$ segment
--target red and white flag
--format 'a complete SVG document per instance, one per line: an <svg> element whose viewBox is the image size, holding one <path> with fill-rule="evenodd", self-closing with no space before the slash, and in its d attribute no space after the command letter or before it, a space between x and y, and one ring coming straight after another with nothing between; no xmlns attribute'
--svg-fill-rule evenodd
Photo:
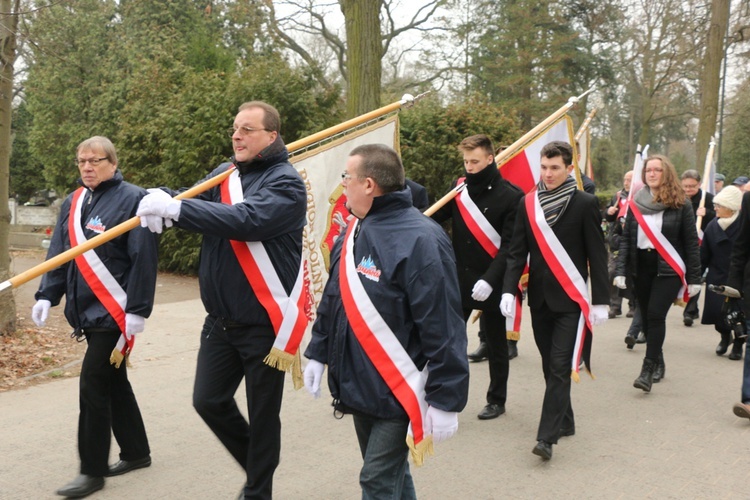
<svg viewBox="0 0 750 500"><path fill-rule="evenodd" d="M563 115L537 136L520 151L499 166L503 178L522 189L526 193L530 192L540 180L540 152L545 145L553 141L562 141L574 145L574 136L572 120L569 116Z"/></svg>

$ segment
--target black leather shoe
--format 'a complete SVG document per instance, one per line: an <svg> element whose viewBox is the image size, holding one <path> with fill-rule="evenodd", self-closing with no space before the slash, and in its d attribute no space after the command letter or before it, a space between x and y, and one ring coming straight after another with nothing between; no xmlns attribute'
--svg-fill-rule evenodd
<svg viewBox="0 0 750 500"><path fill-rule="evenodd" d="M573 436L575 435L575 427L570 427L572 428L568 428L562 429L560 431L560 437L564 437Z"/></svg>
<svg viewBox="0 0 750 500"><path fill-rule="evenodd" d="M626 318L633 318L634 316L634 309L630 308L626 314Z"/></svg>
<svg viewBox="0 0 750 500"><path fill-rule="evenodd" d="M486 342L480 342L478 348L473 352L468 355L468 359L473 362L479 362L488 359L488 348Z"/></svg>
<svg viewBox="0 0 750 500"><path fill-rule="evenodd" d="M80 474L72 481L56 491L56 494L69 498L83 498L103 488L104 486L104 478L82 474Z"/></svg>
<svg viewBox="0 0 750 500"><path fill-rule="evenodd" d="M532 451L532 453L544 459L544 460L548 460L552 458L552 444L548 443L544 441L540 440L537 444Z"/></svg>
<svg viewBox="0 0 750 500"><path fill-rule="evenodd" d="M694 321L692 317L686 315L686 316L683 317L683 321L684 325L689 327L692 326Z"/></svg>
<svg viewBox="0 0 750 500"><path fill-rule="evenodd" d="M517 341L509 340L507 341L508 351L508 360L513 359L517 357L518 355Z"/></svg>
<svg viewBox="0 0 750 500"><path fill-rule="evenodd" d="M505 413L505 409L503 405L495 404L487 404L483 409L477 416L479 420L487 420L496 418Z"/></svg>
<svg viewBox="0 0 750 500"><path fill-rule="evenodd" d="M633 348L636 343L636 338L630 335L626 335L625 339L625 343L626 343L628 349L633 349Z"/></svg>
<svg viewBox="0 0 750 500"><path fill-rule="evenodd" d="M118 476L137 469L148 467L151 465L151 460L150 456L146 456L146 457L136 460L129 461L121 460L109 467L107 477Z"/></svg>

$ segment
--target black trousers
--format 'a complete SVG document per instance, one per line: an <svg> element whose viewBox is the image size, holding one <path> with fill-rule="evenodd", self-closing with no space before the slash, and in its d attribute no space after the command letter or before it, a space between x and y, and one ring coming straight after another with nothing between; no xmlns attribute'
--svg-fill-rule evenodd
<svg viewBox="0 0 750 500"><path fill-rule="evenodd" d="M507 398L507 385L509 374L509 364L508 349L505 324L505 318L500 312L499 307L483 310L480 321L484 320L482 327L485 333L485 339L488 349L488 361L490 377L490 382L486 397L487 404L496 404L504 406ZM463 309L464 321L468 320L471 313L471 309Z"/></svg>
<svg viewBox="0 0 750 500"><path fill-rule="evenodd" d="M123 460L137 460L151 454L142 417L130 383L127 377L127 364L124 360L118 369L108 361L112 352L121 334L117 331L86 333L88 347L83 360L79 383L79 400L80 408L78 432L78 444L81 461L81 473L101 477L107 474L112 433L121 449L119 456Z"/></svg>
<svg viewBox="0 0 750 500"><path fill-rule="evenodd" d="M642 320L642 328L647 340L646 358L657 361L661 355L666 332L665 318L681 287L681 280L676 276L658 276L658 255L656 251L649 251L638 249L637 274L634 280L638 306L641 310Z"/></svg>
<svg viewBox="0 0 750 500"><path fill-rule="evenodd" d="M204 323L198 357L193 397L193 405L198 413L234 458L246 472L245 498L260 499L271 499L273 475L279 461L281 441L280 437L281 423L279 414L283 395L284 372L266 365L263 361L273 345L275 337L271 327L247 327L224 329L221 322L210 315ZM239 411L234 396L244 376L249 422Z"/></svg>
<svg viewBox="0 0 750 500"><path fill-rule="evenodd" d="M531 310L531 318L535 341L542 358L542 364L546 385L540 421L538 429L537 440L542 440L553 444L557 443L561 429L570 429L575 427L575 423L570 394L571 384L571 365L573 357L578 323L581 312L553 312L544 302L542 306Z"/></svg>

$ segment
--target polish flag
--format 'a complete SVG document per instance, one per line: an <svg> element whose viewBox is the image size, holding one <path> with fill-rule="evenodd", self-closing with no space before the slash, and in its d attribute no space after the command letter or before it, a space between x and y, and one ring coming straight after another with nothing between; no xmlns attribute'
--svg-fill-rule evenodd
<svg viewBox="0 0 750 500"><path fill-rule="evenodd" d="M529 143L520 151L500 165L502 177L520 188L526 193L530 192L540 180L540 152L545 145L553 141L562 141L574 145L574 136L572 120L569 116L563 115L560 119L553 123Z"/></svg>

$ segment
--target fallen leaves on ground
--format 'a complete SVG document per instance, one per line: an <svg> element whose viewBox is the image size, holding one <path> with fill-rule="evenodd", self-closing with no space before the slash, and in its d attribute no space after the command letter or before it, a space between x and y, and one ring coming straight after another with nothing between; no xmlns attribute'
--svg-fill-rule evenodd
<svg viewBox="0 0 750 500"><path fill-rule="evenodd" d="M85 343L80 343L70 338L69 334L54 328L25 328L19 320L19 327L14 334L0 335L0 392L30 385L46 379L72 376L79 372L80 366L75 364L66 368L69 363L82 359L85 349ZM39 374L45 374L39 377L31 377Z"/></svg>

